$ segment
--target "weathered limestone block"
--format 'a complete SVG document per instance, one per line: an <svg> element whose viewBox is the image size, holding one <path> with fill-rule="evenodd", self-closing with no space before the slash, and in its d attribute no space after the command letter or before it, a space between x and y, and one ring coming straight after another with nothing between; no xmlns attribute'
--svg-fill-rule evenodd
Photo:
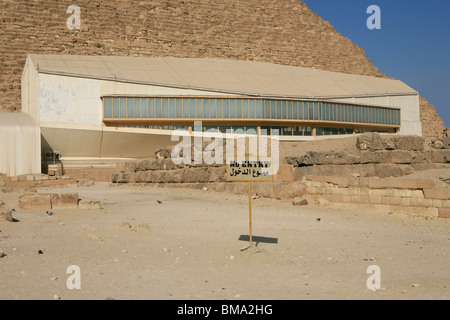
<svg viewBox="0 0 450 320"><path fill-rule="evenodd" d="M438 216L441 218L450 218L450 208L439 208L438 211Z"/></svg>
<svg viewBox="0 0 450 320"><path fill-rule="evenodd" d="M383 164L375 165L373 166L374 172L373 170L373 175L377 177L383 178L388 177L399 177L404 175L404 171L397 165L391 164L385 163L387 164Z"/></svg>
<svg viewBox="0 0 450 320"><path fill-rule="evenodd" d="M93 200L89 200L81 199L78 204L78 207L81 209L101 209L101 206L100 201Z"/></svg>
<svg viewBox="0 0 450 320"><path fill-rule="evenodd" d="M423 191L425 198L430 199L445 200L449 200L450 198L450 189L423 189Z"/></svg>
<svg viewBox="0 0 450 320"><path fill-rule="evenodd" d="M184 183L208 182L209 180L210 174L207 167L185 167L181 172L181 177L180 182Z"/></svg>
<svg viewBox="0 0 450 320"><path fill-rule="evenodd" d="M389 153L390 155L390 161L387 162L398 164L410 164L414 162L415 157L415 153L409 151L399 150L394 150L392 151L385 151L385 153Z"/></svg>
<svg viewBox="0 0 450 320"><path fill-rule="evenodd" d="M392 141L394 145L396 150L413 151L423 151L424 149L424 141L422 137L417 136L413 135L401 136L394 135L394 136L382 136L383 142L386 146L388 143L388 141Z"/></svg>
<svg viewBox="0 0 450 320"><path fill-rule="evenodd" d="M450 150L429 150L431 151L426 152L426 158L429 162L436 163L450 163Z"/></svg>
<svg viewBox="0 0 450 320"><path fill-rule="evenodd" d="M125 162L123 166L123 172L127 173L128 172L134 172L138 171L138 164L140 164L136 161L132 161L130 162Z"/></svg>
<svg viewBox="0 0 450 320"><path fill-rule="evenodd" d="M222 182L226 181L226 167L224 166L220 166L222 167L209 167L207 170L209 174L209 182Z"/></svg>
<svg viewBox="0 0 450 320"><path fill-rule="evenodd" d="M50 194L30 193L26 193L28 194L24 194L19 197L19 206L21 209L30 210L45 210L50 209L52 208L51 203L51 198Z"/></svg>
<svg viewBox="0 0 450 320"><path fill-rule="evenodd" d="M209 182L210 172L209 174L208 168L204 167L206 168L197 168L193 169L194 173L197 177L198 182L203 182L201 183L208 182Z"/></svg>
<svg viewBox="0 0 450 320"><path fill-rule="evenodd" d="M53 209L60 208L77 208L78 204L78 193L64 193L58 194L52 193L51 196L51 205Z"/></svg>
<svg viewBox="0 0 450 320"><path fill-rule="evenodd" d="M144 161L140 161L137 165L137 171L145 171L150 170L151 162L152 164L153 160L142 160Z"/></svg>
<svg viewBox="0 0 450 320"><path fill-rule="evenodd" d="M128 183L132 182L132 173L128 172L124 172L124 173L113 174L112 179L113 182L118 183Z"/></svg>
<svg viewBox="0 0 450 320"><path fill-rule="evenodd" d="M149 182L151 181L146 181L147 175L151 172L149 171L141 171L136 173L135 178L136 183L144 183Z"/></svg>
<svg viewBox="0 0 450 320"><path fill-rule="evenodd" d="M294 174L295 170L293 166L288 164L282 164L281 166L280 164L279 170L274 180L277 181L287 182L291 182L294 181Z"/></svg>
<svg viewBox="0 0 450 320"><path fill-rule="evenodd" d="M371 164L375 162L376 155L371 151L361 151L361 164ZM377 161L379 161L378 159Z"/></svg>
<svg viewBox="0 0 450 320"><path fill-rule="evenodd" d="M378 133L365 133L358 136L356 141L356 145L358 149L363 150L369 150L373 151L378 150L382 150L384 149L383 142Z"/></svg>
<svg viewBox="0 0 450 320"><path fill-rule="evenodd" d="M308 204L308 201L304 198L299 197L295 197L293 200L292 204L295 206L303 206Z"/></svg>

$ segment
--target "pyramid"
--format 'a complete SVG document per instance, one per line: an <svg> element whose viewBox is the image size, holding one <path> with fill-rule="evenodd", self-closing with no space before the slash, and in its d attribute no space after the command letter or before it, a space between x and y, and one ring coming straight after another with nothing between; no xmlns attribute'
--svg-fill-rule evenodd
<svg viewBox="0 0 450 320"><path fill-rule="evenodd" d="M336 31L334 27L314 13L302 1L292 0L153 0L142 1L138 0L121 1L117 0L76 1L81 10L81 30L70 30L66 24L70 14L66 13L67 8L75 3L71 0L23 0L19 1L1 0L0 5L0 79L0 111L20 111L20 95L21 77L27 53L83 55L114 55L121 56L214 58L257 61L321 69L331 71L380 77L387 77L376 68L366 56L364 50ZM432 106L425 102L421 103L430 124L437 127L434 131L438 132L443 123Z"/></svg>

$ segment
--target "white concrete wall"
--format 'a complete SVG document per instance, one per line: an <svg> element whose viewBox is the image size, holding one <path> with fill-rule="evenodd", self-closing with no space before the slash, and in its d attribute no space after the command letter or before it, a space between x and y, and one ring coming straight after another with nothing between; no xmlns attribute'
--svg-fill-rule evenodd
<svg viewBox="0 0 450 320"><path fill-rule="evenodd" d="M40 122L48 122L70 124L82 124L100 126L102 125L102 102L100 98L101 87L100 82L95 80L58 76L43 74L39 74L39 79L38 106Z"/></svg>
<svg viewBox="0 0 450 320"><path fill-rule="evenodd" d="M156 150L177 144L177 142L172 142L171 137L172 131L158 130L152 130L133 128L108 128L98 129L93 127L89 128L74 127L70 128L64 127L64 125L47 127L44 123L41 129L43 138L42 146L44 151L49 150L59 151L62 157L61 160L64 161L69 158L73 159L112 158L118 159L123 158L129 159L154 157Z"/></svg>
<svg viewBox="0 0 450 320"><path fill-rule="evenodd" d="M169 96L190 95L225 95L212 92L191 90L125 83L111 81L97 80L63 76L43 74L39 74L38 113L40 122L60 124L78 124L92 126L102 127L103 108L101 96L110 95L165 95Z"/></svg>
<svg viewBox="0 0 450 320"><path fill-rule="evenodd" d="M21 83L21 111L28 114L39 124L39 118L37 106L38 102L38 73L29 57L26 62L22 76Z"/></svg>
<svg viewBox="0 0 450 320"><path fill-rule="evenodd" d="M72 157L93 158L140 158L154 156L155 150L174 144L170 140L170 132L163 132L163 130L153 130L133 128L111 128L103 127L103 106L101 96L112 95L163 95L167 96L192 95L224 95L219 93L144 85L53 75L39 74L38 78L39 88L37 96L38 102L38 116L42 134L42 143L43 151L52 150L61 152L62 158Z"/></svg>

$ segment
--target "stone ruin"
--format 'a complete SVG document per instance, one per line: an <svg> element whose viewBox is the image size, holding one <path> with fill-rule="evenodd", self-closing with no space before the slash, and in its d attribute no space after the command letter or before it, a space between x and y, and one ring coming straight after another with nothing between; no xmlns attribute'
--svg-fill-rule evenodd
<svg viewBox="0 0 450 320"><path fill-rule="evenodd" d="M297 151L291 144L285 147L292 153L280 159L280 169L274 178L274 183L254 183L253 190L256 196L283 199L294 199L295 203L323 205L332 205L363 208L398 213L407 213L421 216L450 218L450 148L438 149L428 146L421 137L413 136L381 135L377 133L368 133L350 138L355 146L350 150L331 150L327 151L307 150ZM186 188L243 194L249 190L246 182L227 182L225 176L226 170L225 165L189 164L175 165L170 156L170 148L158 150L155 154L155 158L137 161L118 163L117 172L112 175L112 186L125 185ZM441 177L432 177L427 174L431 170L437 170ZM296 201L299 197L307 200Z"/></svg>

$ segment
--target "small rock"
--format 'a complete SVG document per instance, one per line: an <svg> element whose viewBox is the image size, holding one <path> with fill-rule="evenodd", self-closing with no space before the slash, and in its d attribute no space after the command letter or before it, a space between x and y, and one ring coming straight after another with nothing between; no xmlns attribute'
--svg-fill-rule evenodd
<svg viewBox="0 0 450 320"><path fill-rule="evenodd" d="M412 287L415 288L419 287L421 285L419 284L412 284Z"/></svg>
<svg viewBox="0 0 450 320"><path fill-rule="evenodd" d="M134 231L143 230L148 230L146 231L150 230L150 227L146 224L140 224L132 228Z"/></svg>
<svg viewBox="0 0 450 320"><path fill-rule="evenodd" d="M127 222L121 222L116 225L117 228L126 229L130 229L131 227L131 225Z"/></svg>
<svg viewBox="0 0 450 320"><path fill-rule="evenodd" d="M6 255L3 250L0 250L0 258L2 258L6 256Z"/></svg>
<svg viewBox="0 0 450 320"><path fill-rule="evenodd" d="M4 211L0 211L0 221L7 221L11 222L15 220L13 219L12 215L12 211L10 210L6 210Z"/></svg>
<svg viewBox="0 0 450 320"><path fill-rule="evenodd" d="M55 300L59 300L62 298L60 296L55 294L54 296L53 294L53 299Z"/></svg>
<svg viewBox="0 0 450 320"><path fill-rule="evenodd" d="M42 250L38 250L38 254L40 255L44 253Z"/></svg>
<svg viewBox="0 0 450 320"><path fill-rule="evenodd" d="M293 200L292 204L295 206L300 206L307 205L308 203L308 202L305 198L295 197Z"/></svg>
<svg viewBox="0 0 450 320"><path fill-rule="evenodd" d="M90 186L94 185L94 181L87 179L81 179L77 180L77 187L83 187Z"/></svg>
<svg viewBox="0 0 450 320"><path fill-rule="evenodd" d="M321 220L321 218L316 218L316 219L319 223Z"/></svg>
<svg viewBox="0 0 450 320"><path fill-rule="evenodd" d="M159 204L160 204L164 203L160 200L157 200L158 205Z"/></svg>
<svg viewBox="0 0 450 320"><path fill-rule="evenodd" d="M203 191L208 191L208 188L207 187L203 187Z"/></svg>
<svg viewBox="0 0 450 320"><path fill-rule="evenodd" d="M55 281L59 278L56 277L52 277L51 279L50 277L50 280Z"/></svg>
<svg viewBox="0 0 450 320"><path fill-rule="evenodd" d="M373 257L369 257L371 258L365 258L362 260L367 261L375 261L375 258Z"/></svg>

